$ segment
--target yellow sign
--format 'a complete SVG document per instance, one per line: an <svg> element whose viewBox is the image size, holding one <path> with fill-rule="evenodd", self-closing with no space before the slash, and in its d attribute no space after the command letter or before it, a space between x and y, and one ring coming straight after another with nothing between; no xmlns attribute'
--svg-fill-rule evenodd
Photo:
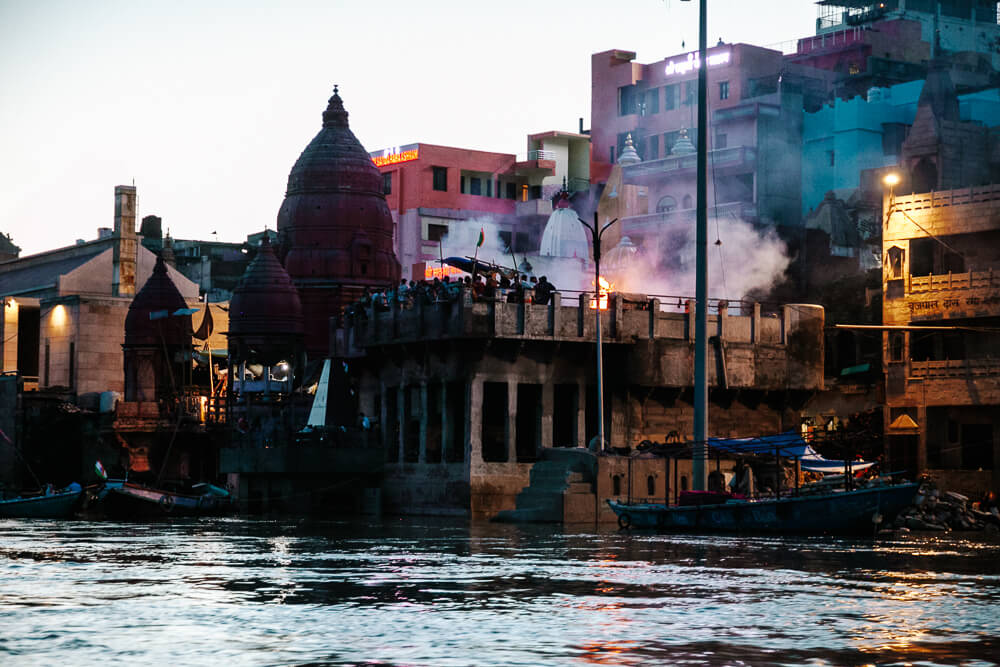
<svg viewBox="0 0 1000 667"><path fill-rule="evenodd" d="M372 160L377 167L401 163L418 159L418 149L414 149L392 154L380 156L373 156Z"/></svg>

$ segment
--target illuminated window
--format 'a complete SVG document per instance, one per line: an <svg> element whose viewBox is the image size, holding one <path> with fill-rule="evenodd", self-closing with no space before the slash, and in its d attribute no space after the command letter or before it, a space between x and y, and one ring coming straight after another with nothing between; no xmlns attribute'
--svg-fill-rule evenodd
<svg viewBox="0 0 1000 667"><path fill-rule="evenodd" d="M432 167L433 179L433 189L436 191L447 191L447 167L434 167Z"/></svg>

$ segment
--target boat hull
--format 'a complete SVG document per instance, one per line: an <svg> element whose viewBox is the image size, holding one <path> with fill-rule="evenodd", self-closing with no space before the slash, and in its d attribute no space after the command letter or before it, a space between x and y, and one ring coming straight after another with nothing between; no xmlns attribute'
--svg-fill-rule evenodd
<svg viewBox="0 0 1000 667"><path fill-rule="evenodd" d="M229 499L210 495L190 495L129 483L125 483L107 489L101 498L101 507L107 515L122 518L139 518L185 516L204 516L224 514L232 511L233 506Z"/></svg>
<svg viewBox="0 0 1000 667"><path fill-rule="evenodd" d="M74 491L58 492L51 495L47 495L24 498L18 498L0 501L0 517L11 518L63 518L71 516L76 509L81 500L82 490Z"/></svg>
<svg viewBox="0 0 1000 667"><path fill-rule="evenodd" d="M891 486L755 501L732 501L720 504L689 506L667 506L660 504L627 504L609 500L608 504L618 517L621 527L649 528L665 531L749 532L816 534L870 534L876 526L874 520L877 514L886 523L912 502L919 484L909 483Z"/></svg>

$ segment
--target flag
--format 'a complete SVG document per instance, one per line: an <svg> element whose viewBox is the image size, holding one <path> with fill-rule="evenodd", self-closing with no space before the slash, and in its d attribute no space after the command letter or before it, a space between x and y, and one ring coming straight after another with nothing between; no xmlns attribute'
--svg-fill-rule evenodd
<svg viewBox="0 0 1000 667"><path fill-rule="evenodd" d="M95 470L98 476L103 480L107 480L107 474L101 462L99 460L95 462Z"/></svg>
<svg viewBox="0 0 1000 667"><path fill-rule="evenodd" d="M477 248L482 246L484 242L485 238L484 227L481 227L481 229L477 244Z"/></svg>

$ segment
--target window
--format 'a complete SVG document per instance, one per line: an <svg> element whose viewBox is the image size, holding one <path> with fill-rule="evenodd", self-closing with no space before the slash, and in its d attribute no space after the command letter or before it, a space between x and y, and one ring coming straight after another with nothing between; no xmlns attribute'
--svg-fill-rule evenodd
<svg viewBox="0 0 1000 667"><path fill-rule="evenodd" d="M515 183L508 182L506 185L506 198L512 200L516 200L517 196L517 188Z"/></svg>
<svg viewBox="0 0 1000 667"><path fill-rule="evenodd" d="M391 194L392 186L392 176L391 172L383 174L383 194L387 195Z"/></svg>
<svg viewBox="0 0 1000 667"><path fill-rule="evenodd" d="M612 478L612 495L617 496L621 495L621 475L614 475Z"/></svg>
<svg viewBox="0 0 1000 667"><path fill-rule="evenodd" d="M676 131L672 132L668 132L663 134L663 151L665 157L670 154L675 144L679 137L679 132Z"/></svg>
<svg viewBox="0 0 1000 667"><path fill-rule="evenodd" d="M654 160L659 159L659 135L653 135L648 138L646 160Z"/></svg>
<svg viewBox="0 0 1000 667"><path fill-rule="evenodd" d="M646 92L645 110L645 114L656 114L660 112L659 97L660 88L655 88Z"/></svg>
<svg viewBox="0 0 1000 667"><path fill-rule="evenodd" d="M890 361L899 362L903 361L904 345L904 338L903 333L899 332L897 333L893 333L890 340Z"/></svg>
<svg viewBox="0 0 1000 667"><path fill-rule="evenodd" d="M542 195L542 185L532 185L529 189L529 199L534 200L541 199Z"/></svg>
<svg viewBox="0 0 1000 667"><path fill-rule="evenodd" d="M664 86L664 110L671 110L677 107L677 100L679 93L679 85L675 84Z"/></svg>
<svg viewBox="0 0 1000 667"><path fill-rule="evenodd" d="M671 196L668 195L661 198L658 202L656 208L656 213L669 213L677 208L677 201Z"/></svg>
<svg viewBox="0 0 1000 667"><path fill-rule="evenodd" d="M729 95L729 81L723 81L719 83L719 99L724 100L728 99Z"/></svg>
<svg viewBox="0 0 1000 667"><path fill-rule="evenodd" d="M427 227L427 241L440 242L442 238L448 234L448 225L436 224L430 223Z"/></svg>
<svg viewBox="0 0 1000 667"><path fill-rule="evenodd" d="M682 209L689 209L693 208L693 202L692 198L689 194L685 194L682 200Z"/></svg>
<svg viewBox="0 0 1000 667"><path fill-rule="evenodd" d="M492 179L486 179L486 189L485 196L492 197L493 195L492 189L493 183Z"/></svg>
<svg viewBox="0 0 1000 667"><path fill-rule="evenodd" d="M615 146L611 146L610 148L609 157L609 162L613 164L615 163Z"/></svg>
<svg viewBox="0 0 1000 667"><path fill-rule="evenodd" d="M697 80L685 81L685 94L684 105L695 105L697 98L698 84Z"/></svg>
<svg viewBox="0 0 1000 667"><path fill-rule="evenodd" d="M647 495L652 499L655 495L655 477L651 475L647 477Z"/></svg>
<svg viewBox="0 0 1000 667"><path fill-rule="evenodd" d="M482 195L482 182L480 178L470 178L470 194L475 195Z"/></svg>
<svg viewBox="0 0 1000 667"><path fill-rule="evenodd" d="M447 191L447 167L432 167L433 179L433 190L438 191Z"/></svg>
<svg viewBox="0 0 1000 667"><path fill-rule="evenodd" d="M715 142L714 149L723 149L727 147L727 135L723 133L717 133L715 137Z"/></svg>
<svg viewBox="0 0 1000 667"><path fill-rule="evenodd" d="M460 194L464 194L467 192L466 185L466 180L467 180L465 176L460 176Z"/></svg>
<svg viewBox="0 0 1000 667"><path fill-rule="evenodd" d="M633 84L619 88L619 115L622 116L637 113L637 103L635 87Z"/></svg>

